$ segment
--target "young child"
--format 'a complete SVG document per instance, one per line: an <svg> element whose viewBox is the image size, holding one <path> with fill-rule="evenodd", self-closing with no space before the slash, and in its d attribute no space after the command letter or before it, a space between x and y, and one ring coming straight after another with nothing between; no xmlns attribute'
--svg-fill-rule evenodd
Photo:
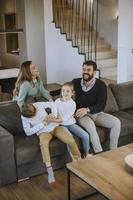
<svg viewBox="0 0 133 200"><path fill-rule="evenodd" d="M50 184L56 181L55 180L55 179L52 166L51 165L49 149L49 143L54 136L55 136L68 145L70 148L73 160L78 160L81 156L81 155L75 142L72 135L70 133L67 129L60 126L59 125L60 120L57 116L57 110L55 105L54 102L38 102L36 103L28 103L23 105L21 111L22 115L21 117L24 130L27 136L32 136L30 135L36 134L39 136L40 144L41 151L43 160L46 166L48 174L48 183Z"/></svg>
<svg viewBox="0 0 133 200"><path fill-rule="evenodd" d="M61 91L61 95L62 97L57 99L55 102L57 109L58 112L62 120L61 125L65 126L71 133L81 138L83 146L84 154L83 156L85 157L87 156L91 156L91 154L89 154L90 145L89 144L89 137L88 133L84 130L78 125L77 126L76 121L74 117L74 114L76 110L76 104L73 100L72 97L74 93L73 92L73 85L67 83L63 85Z"/></svg>

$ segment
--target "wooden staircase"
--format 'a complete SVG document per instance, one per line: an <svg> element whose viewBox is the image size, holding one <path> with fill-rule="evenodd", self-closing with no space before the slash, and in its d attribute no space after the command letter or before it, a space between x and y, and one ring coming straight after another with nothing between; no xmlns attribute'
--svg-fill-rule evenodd
<svg viewBox="0 0 133 200"><path fill-rule="evenodd" d="M88 9L92 9L94 10L89 10L89 14L87 13L83 14L87 10L86 8L87 4L87 0L77 0L75 5L75 0L53 0L53 20L55 23L56 28L60 28L61 35L62 34L66 34L66 40L72 41L72 45L73 47L77 47L78 49L79 54L83 54L85 58L85 60L93 60L97 62L98 68L100 71L100 76L103 78L110 79L116 81L117 77L117 54L112 48L111 50L111 45L106 42L104 38L100 37L96 28L94 24L96 23L97 25L97 20L95 23L93 18L99 17L94 14L94 11L96 7L95 5L88 5L91 7ZM82 10L80 9L81 3L81 2L85 4L82 5ZM89 16L92 11L93 16ZM91 19L87 18L90 17ZM92 2L91 0L90 3Z"/></svg>

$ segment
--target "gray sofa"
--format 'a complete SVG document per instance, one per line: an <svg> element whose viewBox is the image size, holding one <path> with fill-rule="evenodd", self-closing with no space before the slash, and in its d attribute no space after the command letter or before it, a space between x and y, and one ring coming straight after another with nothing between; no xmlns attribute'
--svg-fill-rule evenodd
<svg viewBox="0 0 133 200"><path fill-rule="evenodd" d="M45 172L46 170L43 163L40 151L38 138L34 135L29 137L25 136L22 126L19 109L16 103L11 101L7 102L0 103L0 186L2 186L18 181L18 180L37 175ZM108 86L108 96L107 105L105 111L114 115L120 119L122 124L121 134L120 136L119 145L127 144L133 142L133 81L125 84L120 84L114 85L112 84ZM52 160L52 164L55 170L65 166L66 162L70 162L70 157L66 145L61 142L57 139L53 139L50 144L50 151ZM98 131L102 144L105 149L108 148L109 136L109 130L105 128L97 127ZM82 149L80 141L76 139L76 140Z"/></svg>

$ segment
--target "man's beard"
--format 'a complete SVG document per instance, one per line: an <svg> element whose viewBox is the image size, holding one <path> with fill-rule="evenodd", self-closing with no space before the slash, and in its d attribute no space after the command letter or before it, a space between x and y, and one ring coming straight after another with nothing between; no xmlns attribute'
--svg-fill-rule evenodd
<svg viewBox="0 0 133 200"><path fill-rule="evenodd" d="M94 74L90 75L86 73L83 73L82 76L84 81L89 82L92 78L93 80Z"/></svg>

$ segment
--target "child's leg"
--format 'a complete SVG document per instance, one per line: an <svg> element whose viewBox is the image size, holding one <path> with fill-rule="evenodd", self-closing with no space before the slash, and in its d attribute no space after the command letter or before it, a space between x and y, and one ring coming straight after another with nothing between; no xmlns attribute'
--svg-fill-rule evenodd
<svg viewBox="0 0 133 200"><path fill-rule="evenodd" d="M43 159L43 161L45 164L47 169L48 175L48 182L51 183L55 182L55 180L52 166L51 165L50 155L49 150L49 143L51 140L53 136L51 132L49 133L43 133L40 135L39 136L40 142L40 146Z"/></svg>
<svg viewBox="0 0 133 200"><path fill-rule="evenodd" d="M58 138L63 142L69 145L72 155L75 160L79 160L77 159L81 158L81 155L79 150L73 137L69 131L64 127L60 126L59 126L55 128L54 131L54 135Z"/></svg>
<svg viewBox="0 0 133 200"><path fill-rule="evenodd" d="M80 138L82 141L84 153L85 156L87 156L89 152L90 146L89 136L87 132L82 128L78 125L76 124L72 124L74 125L70 125L66 126L70 132Z"/></svg>

